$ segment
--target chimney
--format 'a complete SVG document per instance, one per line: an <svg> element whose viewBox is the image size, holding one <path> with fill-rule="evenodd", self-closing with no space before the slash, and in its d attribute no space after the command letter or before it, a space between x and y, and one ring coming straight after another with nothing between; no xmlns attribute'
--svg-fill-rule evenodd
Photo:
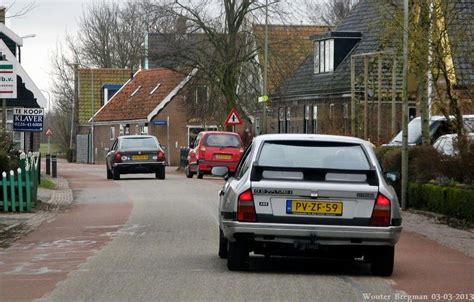
<svg viewBox="0 0 474 302"><path fill-rule="evenodd" d="M182 16L178 16L176 20L176 30L177 34L181 35L185 35L187 30L186 25L186 17Z"/></svg>
<svg viewBox="0 0 474 302"><path fill-rule="evenodd" d="M5 24L6 8L7 7L1 6L0 7L0 23L1 23Z"/></svg>

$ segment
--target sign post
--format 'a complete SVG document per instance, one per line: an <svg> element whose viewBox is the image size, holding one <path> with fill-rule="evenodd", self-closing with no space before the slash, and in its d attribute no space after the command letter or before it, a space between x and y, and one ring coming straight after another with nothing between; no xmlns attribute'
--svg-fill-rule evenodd
<svg viewBox="0 0 474 302"><path fill-rule="evenodd" d="M14 63L7 61L0 61L0 97L2 100L2 121L3 133L6 134L6 121L7 117L6 108L6 99L17 99L17 80L16 73L14 69Z"/></svg>
<svg viewBox="0 0 474 302"><path fill-rule="evenodd" d="M232 127L232 131L235 132L235 125L240 125L242 124L242 120L237 111L236 108L232 108L224 123L226 126L231 125Z"/></svg>

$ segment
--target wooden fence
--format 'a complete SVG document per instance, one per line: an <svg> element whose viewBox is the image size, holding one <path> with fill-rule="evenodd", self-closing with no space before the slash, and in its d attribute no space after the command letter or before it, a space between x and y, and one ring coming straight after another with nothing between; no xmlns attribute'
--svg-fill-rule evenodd
<svg viewBox="0 0 474 302"><path fill-rule="evenodd" d="M32 208L36 206L37 194L39 179L40 158L38 153L30 153L27 155L22 153L20 157L20 166L16 171L2 172L0 183L0 210L4 212L20 212L31 211Z"/></svg>

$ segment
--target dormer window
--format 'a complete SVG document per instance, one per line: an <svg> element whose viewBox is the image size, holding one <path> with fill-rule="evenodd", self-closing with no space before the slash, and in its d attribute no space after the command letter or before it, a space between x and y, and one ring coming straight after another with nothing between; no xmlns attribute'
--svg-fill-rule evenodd
<svg viewBox="0 0 474 302"><path fill-rule="evenodd" d="M314 36L312 38L314 42L314 74L330 73L334 71L338 66L347 56L361 39L362 35L360 32L351 32L333 31Z"/></svg>
<svg viewBox="0 0 474 302"><path fill-rule="evenodd" d="M334 69L334 39L328 39L315 42L314 58L314 74L332 72Z"/></svg>

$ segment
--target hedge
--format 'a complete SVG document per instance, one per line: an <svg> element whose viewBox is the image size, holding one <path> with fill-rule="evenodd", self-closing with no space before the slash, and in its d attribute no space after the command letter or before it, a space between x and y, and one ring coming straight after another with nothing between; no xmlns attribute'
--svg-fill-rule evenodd
<svg viewBox="0 0 474 302"><path fill-rule="evenodd" d="M474 223L474 189L463 188L450 186L444 186L429 184L409 183L408 190L408 202L410 207L427 210L452 217L468 220L469 222Z"/></svg>

